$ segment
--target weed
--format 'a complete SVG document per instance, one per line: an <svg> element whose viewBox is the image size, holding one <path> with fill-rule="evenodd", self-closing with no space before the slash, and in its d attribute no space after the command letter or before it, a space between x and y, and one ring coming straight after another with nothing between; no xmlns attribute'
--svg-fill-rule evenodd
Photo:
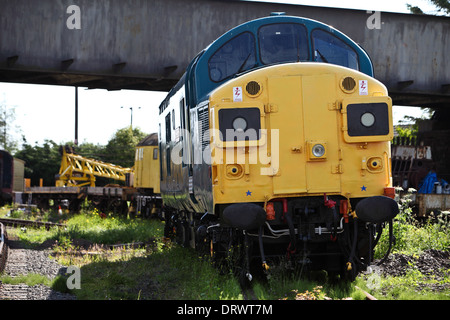
<svg viewBox="0 0 450 320"><path fill-rule="evenodd" d="M43 284L49 286L51 286L52 281L48 278L45 276L38 274L30 273L30 274L13 277L6 275L2 275L0 278L1 282L5 284L17 285L20 284L25 284L29 286L35 286L33 285Z"/></svg>
<svg viewBox="0 0 450 320"><path fill-rule="evenodd" d="M47 241L54 243L53 252L60 264L78 266L81 270L81 289L70 290L79 299L197 299L243 299L238 280L229 273L222 275L212 265L210 259L199 259L195 251L187 248L182 248L163 237L164 222L154 220L125 219L90 208L87 201L79 214L67 216L66 229L54 228L48 230L36 228L28 228L25 233L19 229L8 231L14 234L30 246L38 246ZM364 294L354 288L354 283L329 283L326 274L322 275L320 281L307 279L300 272L294 272L285 265L271 266L270 277L267 281L253 281L253 291L258 299L337 299L351 297L355 299L365 299ZM407 275L400 277L380 277L375 284L367 280L369 275L362 275L355 280L357 285L380 299L449 299L448 290L437 294L430 289L450 283L448 269L445 277L437 279L424 275L411 263ZM399 203L402 208L394 223L394 233L397 240L392 252L397 253L417 254L429 248L440 250L448 250L449 244L448 222L435 220L420 224L413 218L409 205L409 199ZM35 280L62 292L68 292L65 276L58 276L53 281L42 278ZM385 254L388 245L387 232L384 232L377 246L378 258ZM140 247L135 248L117 247L110 249L107 245L119 243L141 243ZM33 275L15 281L32 281ZM12 281L2 277L1 282Z"/></svg>
<svg viewBox="0 0 450 320"><path fill-rule="evenodd" d="M413 215L411 205L411 194L416 190L412 189L400 198L399 203L400 212L394 220L393 228L395 239L395 243L392 249L392 253L402 253L410 255L419 254L425 250L429 249L442 250L448 250L450 247L450 224L446 216L435 219L432 216L421 224ZM381 258L387 250L389 243L388 232L384 231L375 250L375 258Z"/></svg>

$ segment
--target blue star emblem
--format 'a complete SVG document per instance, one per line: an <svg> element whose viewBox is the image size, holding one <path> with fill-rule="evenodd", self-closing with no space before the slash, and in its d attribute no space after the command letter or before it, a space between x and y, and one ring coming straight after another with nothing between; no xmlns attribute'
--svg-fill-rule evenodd
<svg viewBox="0 0 450 320"><path fill-rule="evenodd" d="M366 191L366 186L363 185L361 188L361 191Z"/></svg>
<svg viewBox="0 0 450 320"><path fill-rule="evenodd" d="M246 196L251 196L251 192L252 193L249 189L246 193Z"/></svg>

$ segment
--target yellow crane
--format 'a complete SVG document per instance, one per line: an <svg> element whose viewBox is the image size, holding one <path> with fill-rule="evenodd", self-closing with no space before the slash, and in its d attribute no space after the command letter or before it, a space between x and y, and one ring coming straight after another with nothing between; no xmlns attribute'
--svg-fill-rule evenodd
<svg viewBox="0 0 450 320"><path fill-rule="evenodd" d="M132 168L127 168L93 159L86 158L82 156L73 153L72 149L68 146L62 147L62 157L60 170L57 176L56 185L57 187L72 186L89 186L94 187L95 185L96 176L109 178L115 180L126 181L126 174L132 172Z"/></svg>

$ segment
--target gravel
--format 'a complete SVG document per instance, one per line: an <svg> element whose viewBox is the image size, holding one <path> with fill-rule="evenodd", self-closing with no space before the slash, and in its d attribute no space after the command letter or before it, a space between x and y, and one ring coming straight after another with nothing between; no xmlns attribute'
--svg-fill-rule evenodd
<svg viewBox="0 0 450 320"><path fill-rule="evenodd" d="M402 254L391 254L381 266L381 270L384 275L397 276L401 276L405 275L407 270L414 268L421 272L423 274L429 277L434 276L435 279L442 280L446 275L446 270L450 269L450 251L442 251L431 249L423 252L418 256L413 256Z"/></svg>
<svg viewBox="0 0 450 320"><path fill-rule="evenodd" d="M50 250L46 249L27 249L23 247L19 241L8 239L7 243L9 247L7 260L4 274L13 277L21 275L27 275L31 273L42 275L52 279L59 275L64 275L67 268L59 264L53 259L50 258ZM0 288L0 299L7 300L75 300L76 296L66 293L61 293L41 284L30 286L24 284L14 285L1 283Z"/></svg>
<svg viewBox="0 0 450 320"><path fill-rule="evenodd" d="M417 284L418 289L424 289L426 288L432 291L441 291L450 289L450 283L443 281L448 275L448 270L450 270L450 251L442 251L433 249L429 249L416 256L407 255L398 253L390 255L384 263L376 267L376 271L385 276L394 276L392 277L404 276L408 270L415 269L425 276L425 280L435 280L442 283L425 283Z"/></svg>

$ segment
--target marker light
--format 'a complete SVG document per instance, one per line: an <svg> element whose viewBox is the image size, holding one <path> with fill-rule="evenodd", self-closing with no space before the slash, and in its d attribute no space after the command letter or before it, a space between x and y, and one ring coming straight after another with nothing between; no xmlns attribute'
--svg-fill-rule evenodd
<svg viewBox="0 0 450 320"><path fill-rule="evenodd" d="M325 153L325 147L321 144L315 144L312 149L312 152L315 157L322 157Z"/></svg>

